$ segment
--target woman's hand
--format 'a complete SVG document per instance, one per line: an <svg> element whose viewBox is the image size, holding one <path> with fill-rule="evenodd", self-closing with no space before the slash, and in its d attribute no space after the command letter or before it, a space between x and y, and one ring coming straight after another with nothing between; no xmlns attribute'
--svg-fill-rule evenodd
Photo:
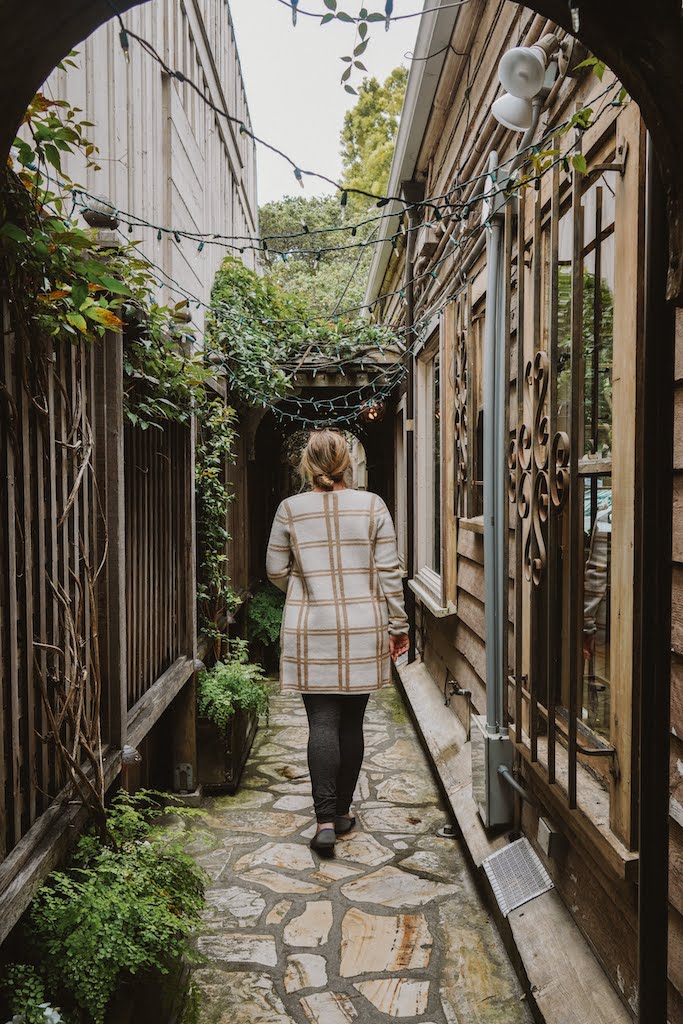
<svg viewBox="0 0 683 1024"><path fill-rule="evenodd" d="M390 656L395 663L398 658L407 652L409 647L409 637L407 633L402 633L397 635L390 634L389 639Z"/></svg>

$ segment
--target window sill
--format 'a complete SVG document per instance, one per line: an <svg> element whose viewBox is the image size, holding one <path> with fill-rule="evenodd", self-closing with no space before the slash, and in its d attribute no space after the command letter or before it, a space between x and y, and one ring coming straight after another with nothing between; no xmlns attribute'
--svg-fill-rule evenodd
<svg viewBox="0 0 683 1024"><path fill-rule="evenodd" d="M445 606L443 605L441 595L435 593L433 589L426 583L419 578L408 579L408 585L416 596L435 617L442 618L454 615L457 611L456 606L450 602Z"/></svg>
<svg viewBox="0 0 683 1024"><path fill-rule="evenodd" d="M581 806L572 810L567 805L565 796L567 764L567 751L558 744L556 748L556 769L557 783L549 784L546 775L546 754L544 742L539 736L539 760L532 763L529 747L524 743L515 743L514 726L510 726L510 735L515 748L522 756L525 766L527 779L538 800L558 819L562 821L569 835L589 853L608 875L620 881L636 882L638 878L639 856L637 852L630 851L609 828L609 809L607 796L597 780L579 763L577 769L577 782Z"/></svg>
<svg viewBox="0 0 683 1024"><path fill-rule="evenodd" d="M465 530L478 534L483 535L484 531L484 518L483 515L470 518L458 518L458 524L459 528Z"/></svg>

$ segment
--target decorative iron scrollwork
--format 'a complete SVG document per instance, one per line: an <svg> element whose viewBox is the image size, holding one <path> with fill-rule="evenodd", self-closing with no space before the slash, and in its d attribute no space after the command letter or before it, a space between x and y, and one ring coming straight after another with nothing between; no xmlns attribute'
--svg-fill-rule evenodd
<svg viewBox="0 0 683 1024"><path fill-rule="evenodd" d="M455 452L455 481L456 493L460 514L466 513L464 508L465 490L468 478L468 379L469 371L467 345L467 332L459 322L455 342L455 359L454 372L455 394L454 430Z"/></svg>
<svg viewBox="0 0 683 1024"><path fill-rule="evenodd" d="M511 439L508 452L508 492L510 501L515 504L521 521L529 520L524 546L525 577L538 586L544 578L547 562L547 521L553 510L559 512L567 498L570 480L570 439L564 431L557 431L550 442L550 424L547 407L549 382L549 360L546 351L537 351L533 360L528 360L525 371L525 382L530 398L527 406L531 411L533 429L523 420Z"/></svg>

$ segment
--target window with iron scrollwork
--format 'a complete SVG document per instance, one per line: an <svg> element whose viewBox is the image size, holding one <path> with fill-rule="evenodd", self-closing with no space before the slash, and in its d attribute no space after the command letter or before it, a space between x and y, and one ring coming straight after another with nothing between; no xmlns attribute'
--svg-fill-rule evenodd
<svg viewBox="0 0 683 1024"><path fill-rule="evenodd" d="M619 218L642 203L642 182L634 175L628 195L613 139L595 170L571 176L556 168L550 188L523 196L508 259L516 333L512 343L509 469L509 516L515 539L510 559L515 584L514 649L510 654L508 714L516 747L543 778L565 792L568 808L580 808L579 775L609 793L610 825L627 846L635 840L628 787L635 753L627 731L632 709L633 618L633 549L635 477L633 427L636 390L639 295L627 286L627 270L641 258L639 250L618 247Z"/></svg>

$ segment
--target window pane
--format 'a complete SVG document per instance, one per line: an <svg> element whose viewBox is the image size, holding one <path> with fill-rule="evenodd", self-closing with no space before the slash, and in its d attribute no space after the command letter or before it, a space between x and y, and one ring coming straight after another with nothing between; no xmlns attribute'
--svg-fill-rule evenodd
<svg viewBox="0 0 683 1024"><path fill-rule="evenodd" d="M573 250L572 227L572 213L570 209L560 218L558 232L558 266L557 270L558 312L557 365L555 369L557 376L557 429L569 433L570 427L571 363L571 310L572 288L572 256Z"/></svg>
<svg viewBox="0 0 683 1024"><path fill-rule="evenodd" d="M583 597L583 644L581 717L584 724L606 740L610 739L610 670L611 628L610 605L612 510L611 477L586 479L583 483L583 562L584 566Z"/></svg>
<svg viewBox="0 0 683 1024"><path fill-rule="evenodd" d="M440 364L438 353L433 360L432 372L433 453L432 468L433 490L433 529L432 562L431 567L438 575L441 570L441 483L440 434Z"/></svg>

